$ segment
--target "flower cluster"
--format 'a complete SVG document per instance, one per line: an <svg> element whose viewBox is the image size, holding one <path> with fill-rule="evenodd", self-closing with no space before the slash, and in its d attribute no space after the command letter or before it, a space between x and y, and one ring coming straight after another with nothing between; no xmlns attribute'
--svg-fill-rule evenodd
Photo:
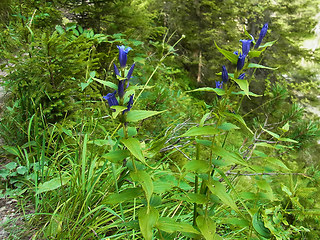
<svg viewBox="0 0 320 240"><path fill-rule="evenodd" d="M245 60L250 51L250 49L253 44L253 40L240 40L241 43L242 41L242 50L240 54L237 50L233 53L238 56L237 65L237 71L240 72L243 68L245 64ZM216 88L220 88L221 89L223 88L223 84L228 82L228 74L227 70L225 66L223 66L222 69L222 81L216 81ZM268 23L266 23L261 30L259 37L255 45L255 49L259 47L268 30ZM243 73L238 76L238 80L239 79L243 80L245 77L245 73Z"/></svg>
<svg viewBox="0 0 320 240"><path fill-rule="evenodd" d="M118 92L119 99L121 104L123 104L123 98L125 94L125 88L126 90L129 86L129 81L132 76L132 74L134 70L135 64L134 65L133 63L125 77L125 71L127 60L127 56L128 52L132 49L129 47L125 48L125 46L121 45L123 46L117 46L117 47L119 51L119 64L120 62L121 73L119 70L115 64L114 65L114 69L115 77L117 78L118 82L118 90L115 91L111 93L109 93L105 96L103 98L108 101L109 108L110 107L119 105L119 101L116 97L116 93ZM127 109L124 110L123 113L130 111L131 108L133 104L133 93L129 98L129 100L127 104ZM123 76L120 74L123 73ZM127 85L126 83L127 80Z"/></svg>

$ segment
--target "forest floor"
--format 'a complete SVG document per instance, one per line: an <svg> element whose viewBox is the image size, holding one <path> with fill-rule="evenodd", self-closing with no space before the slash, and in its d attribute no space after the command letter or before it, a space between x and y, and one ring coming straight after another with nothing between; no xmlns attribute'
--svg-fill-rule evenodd
<svg viewBox="0 0 320 240"><path fill-rule="evenodd" d="M22 240L26 239L31 239L32 233L26 226L25 218L25 214L31 213L33 210L28 210L23 214L21 206L17 206L17 200L9 197L4 197L4 195L1 191L4 190L1 184L0 193L1 194L0 201L0 240L9 239L17 239ZM3 87L0 84L0 113L4 106L3 104L6 93ZM0 168L3 168L4 165L8 163L8 160L0 156ZM0 82L2 77L7 74L0 69ZM3 146L3 141L0 137L0 146Z"/></svg>

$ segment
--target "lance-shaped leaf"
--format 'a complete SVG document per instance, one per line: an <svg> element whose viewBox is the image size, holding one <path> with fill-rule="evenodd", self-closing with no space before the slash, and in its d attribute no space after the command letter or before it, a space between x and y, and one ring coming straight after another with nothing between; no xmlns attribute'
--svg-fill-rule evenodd
<svg viewBox="0 0 320 240"><path fill-rule="evenodd" d="M240 92L233 92L230 94L239 95L247 95L251 96L256 97L260 97L263 95L260 95L253 93L249 91L249 93L247 94L243 91L238 91Z"/></svg>
<svg viewBox="0 0 320 240"><path fill-rule="evenodd" d="M70 177L57 177L53 179L52 179L49 181L39 184L39 186L36 192L36 194L39 194L45 192L51 191L56 189L66 184L70 181Z"/></svg>
<svg viewBox="0 0 320 240"><path fill-rule="evenodd" d="M192 225L182 222L176 222L174 219L166 217L161 217L163 218L160 218L156 225L157 228L165 232L169 233L173 233L177 231L181 232L190 233L199 234L199 231L195 229Z"/></svg>
<svg viewBox="0 0 320 240"><path fill-rule="evenodd" d="M113 109L116 111L112 112L112 117L115 119L119 114L120 113L124 111L124 110L128 108L124 106L111 106L111 109Z"/></svg>
<svg viewBox="0 0 320 240"><path fill-rule="evenodd" d="M152 240L153 238L153 228L156 224L158 220L159 216L159 213L157 209L150 207L152 208L143 207L145 208L140 209L138 213L139 223L140 229L143 236L145 240Z"/></svg>
<svg viewBox="0 0 320 240"><path fill-rule="evenodd" d="M95 78L91 78L98 82L104 85L105 86L109 87L116 90L118 89L118 86L115 84L109 81L106 81Z"/></svg>
<svg viewBox="0 0 320 240"><path fill-rule="evenodd" d="M196 92L200 91L209 92L214 92L220 96L225 95L225 91L222 89L216 88L206 87L202 87L204 88L193 89L195 90L187 91L188 92Z"/></svg>
<svg viewBox="0 0 320 240"><path fill-rule="evenodd" d="M259 64L253 63L249 63L248 66L248 68L262 68L266 69L275 70L279 68L275 68L264 66Z"/></svg>
<svg viewBox="0 0 320 240"><path fill-rule="evenodd" d="M241 90L243 90L246 95L249 96L249 84L247 80L237 79L233 79L238 85L239 86Z"/></svg>
<svg viewBox="0 0 320 240"><path fill-rule="evenodd" d="M271 233L269 229L265 227L260 211L260 209L255 213L252 219L252 223L253 227L257 233L265 238L270 239L272 237Z"/></svg>
<svg viewBox="0 0 320 240"><path fill-rule="evenodd" d="M194 127L190 128L187 132L182 135L181 137L197 136L201 136L205 135L207 136L211 135L214 135L220 132L216 127L210 126L204 126L202 127Z"/></svg>
<svg viewBox="0 0 320 240"><path fill-rule="evenodd" d="M238 58L238 56L233 53L233 52L222 49L219 47L218 46L214 40L215 45L220 53L222 53L231 63L236 64L237 64Z"/></svg>
<svg viewBox="0 0 320 240"><path fill-rule="evenodd" d="M130 178L131 176L132 180L137 182L140 184L141 184L143 190L144 190L148 205L149 207L150 200L153 193L154 185L153 187L153 182L149 174L145 171L135 171L130 173Z"/></svg>
<svg viewBox="0 0 320 240"><path fill-rule="evenodd" d="M103 201L104 204L108 204L113 205L121 203L126 201L130 201L138 197L143 194L143 192L141 188L128 188L119 193L114 193L106 197Z"/></svg>
<svg viewBox="0 0 320 240"><path fill-rule="evenodd" d="M132 154L134 156L143 163L146 164L144 157L142 153L140 142L137 139L133 138L129 138L127 139L121 139L121 141L127 148Z"/></svg>
<svg viewBox="0 0 320 240"><path fill-rule="evenodd" d="M114 150L116 151L111 151L108 153L101 156L102 158L106 158L107 159L111 162L116 163L121 161L130 156L130 154L128 150Z"/></svg>
<svg viewBox="0 0 320 240"><path fill-rule="evenodd" d="M132 111L128 112L126 120L129 122L136 122L150 117L164 112L166 111L155 111L137 110L130 110Z"/></svg>
<svg viewBox="0 0 320 240"><path fill-rule="evenodd" d="M232 113L228 113L226 112L223 114L234 119L240 123L241 123L241 125L245 127L251 134L253 134L252 130L249 128L248 127L243 119L240 115Z"/></svg>
<svg viewBox="0 0 320 240"><path fill-rule="evenodd" d="M220 198L222 202L230 207L237 212L239 212L239 210L235 203L230 194L226 192L226 189L224 185L218 181L217 181L210 179L207 183L208 188L212 193L213 194Z"/></svg>
<svg viewBox="0 0 320 240"><path fill-rule="evenodd" d="M206 240L215 240L216 229L216 225L214 221L209 217L205 217L201 215L197 217L196 222L197 225L201 232L203 236Z"/></svg>

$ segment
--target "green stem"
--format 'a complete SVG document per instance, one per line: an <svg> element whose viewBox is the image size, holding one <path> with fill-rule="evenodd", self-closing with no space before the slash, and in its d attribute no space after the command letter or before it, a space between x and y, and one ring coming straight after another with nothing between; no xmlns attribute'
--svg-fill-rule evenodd
<svg viewBox="0 0 320 240"><path fill-rule="evenodd" d="M193 226L196 226L197 210L197 203L194 203L193 220ZM200 144L198 143L196 143L196 160L199 160L200 158ZM197 195L198 191L199 179L197 174L196 172L195 179L195 189L194 191Z"/></svg>

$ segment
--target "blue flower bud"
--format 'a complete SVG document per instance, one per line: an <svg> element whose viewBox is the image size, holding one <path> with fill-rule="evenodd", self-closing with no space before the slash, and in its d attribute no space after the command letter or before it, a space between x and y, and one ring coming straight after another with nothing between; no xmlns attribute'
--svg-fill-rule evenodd
<svg viewBox="0 0 320 240"><path fill-rule="evenodd" d="M116 65L114 64L113 63L114 67L114 72L116 76L120 76L119 70L118 69Z"/></svg>
<svg viewBox="0 0 320 240"><path fill-rule="evenodd" d="M135 62L130 68L127 74L126 78L128 82L127 83L127 89L129 86L129 81L132 75L135 65Z"/></svg>
<svg viewBox="0 0 320 240"><path fill-rule="evenodd" d="M223 83L227 83L228 81L228 74L227 70L225 66L222 66L222 79Z"/></svg>
<svg viewBox="0 0 320 240"><path fill-rule="evenodd" d="M238 55L238 51L234 51L233 54Z"/></svg>
<svg viewBox="0 0 320 240"><path fill-rule="evenodd" d="M261 30L258 41L256 43L255 48L258 48L260 45L267 32L268 28L268 23L266 23Z"/></svg>
<svg viewBox="0 0 320 240"><path fill-rule="evenodd" d="M240 54L238 58L237 65L237 70L240 71L243 67L245 63L245 58L246 56L242 54Z"/></svg>
<svg viewBox="0 0 320 240"><path fill-rule="evenodd" d="M133 100L134 94L132 94L129 99L127 106L127 109L124 110L123 113L127 112L131 110L133 104Z"/></svg>
<svg viewBox="0 0 320 240"><path fill-rule="evenodd" d="M121 68L125 68L126 66L127 60L127 56L128 52L133 48L127 47L126 49L125 46L121 45L123 46L117 46L117 47L119 50L119 58L120 66Z"/></svg>
<svg viewBox="0 0 320 240"><path fill-rule="evenodd" d="M120 80L118 84L118 94L120 98L123 98L124 94L124 86L125 80Z"/></svg>
<svg viewBox="0 0 320 240"><path fill-rule="evenodd" d="M239 75L238 79L239 79L243 80L245 77L245 73L243 73Z"/></svg>
<svg viewBox="0 0 320 240"><path fill-rule="evenodd" d="M242 54L245 56L247 56L250 50L251 44L252 44L252 40L240 40L241 43L242 41Z"/></svg>

